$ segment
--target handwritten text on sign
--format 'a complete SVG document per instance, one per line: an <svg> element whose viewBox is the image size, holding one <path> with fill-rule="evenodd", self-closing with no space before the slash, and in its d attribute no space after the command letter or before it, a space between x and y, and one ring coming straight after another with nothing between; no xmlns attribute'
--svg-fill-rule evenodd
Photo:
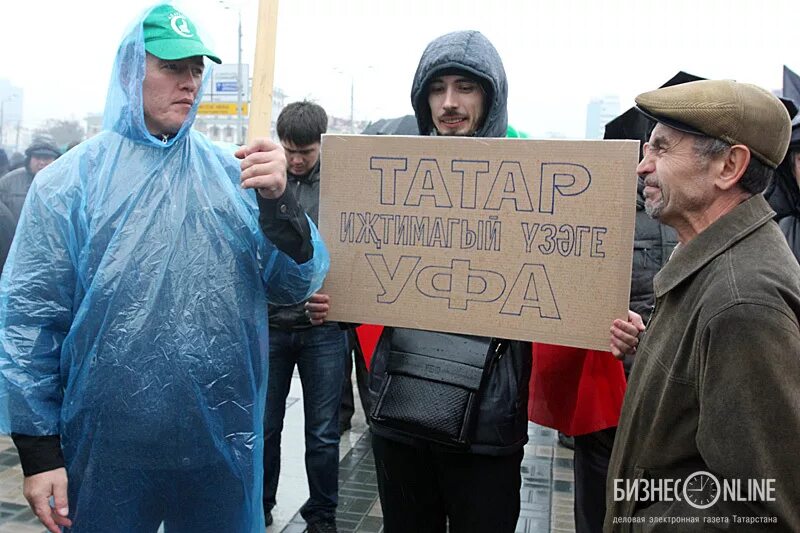
<svg viewBox="0 0 800 533"><path fill-rule="evenodd" d="M331 319L505 337L595 348L607 348L609 326L613 318L624 316L628 306L635 199L635 168L638 149L637 142L556 141L415 137L325 136L323 141L320 228L331 253L331 272L323 290L332 296Z"/></svg>

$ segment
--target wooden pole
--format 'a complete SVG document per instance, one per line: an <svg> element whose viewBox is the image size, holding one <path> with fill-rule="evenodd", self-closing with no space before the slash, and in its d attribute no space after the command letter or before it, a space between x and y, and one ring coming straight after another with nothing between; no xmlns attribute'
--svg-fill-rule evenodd
<svg viewBox="0 0 800 533"><path fill-rule="evenodd" d="M247 138L249 142L258 137L269 137L271 126L271 118L273 91L278 9L278 0L259 0L255 54L253 72L253 82L251 97Z"/></svg>

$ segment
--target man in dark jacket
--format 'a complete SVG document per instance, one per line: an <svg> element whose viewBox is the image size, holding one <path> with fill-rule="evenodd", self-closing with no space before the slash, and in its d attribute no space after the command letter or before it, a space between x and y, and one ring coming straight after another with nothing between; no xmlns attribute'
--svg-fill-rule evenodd
<svg viewBox="0 0 800 533"><path fill-rule="evenodd" d="M606 487L607 472L617 427L608 427L599 431L574 436L575 499L574 504L576 533L602 532L605 513ZM649 320L655 301L652 282L655 276L668 259L677 242L677 236L673 229L648 216L645 210L644 179L638 178L630 300L630 309L639 314L645 323ZM630 356L623 361L626 377L630 373L634 358Z"/></svg>
<svg viewBox="0 0 800 533"><path fill-rule="evenodd" d="M644 178L645 207L648 214L677 230L680 244L654 280L656 304L645 334L641 317L631 310L628 321L616 320L612 327L611 349L615 356L636 353L611 459L607 485L606 531L656 531L673 527L683 531L706 531L710 529L800 531L797 489L800 484L793 443L800 427L800 268L773 219L774 214L761 194L785 155L790 136L790 120L786 109L776 97L756 86L728 81L705 80L664 88L637 96L638 109L657 121L636 172Z"/></svg>
<svg viewBox="0 0 800 533"><path fill-rule="evenodd" d="M0 242L0 272L1 274L9 251L15 230L26 196L36 174L57 159L62 154L50 136L40 136L35 138L31 144L25 151L25 163L23 167L11 171L0 178Z"/></svg>
<svg viewBox="0 0 800 533"><path fill-rule="evenodd" d="M445 532L448 525L451 533L474 532L499 533L514 532L520 509L520 466L527 437L527 400L531 363L530 343L397 328L385 328L372 359L370 389L375 405L386 382L388 352L401 353L410 360L439 351L454 352L467 343L497 350L499 356L481 392L476 420L469 434L469 448L458 450L401 433L372 420L373 448L386 533L409 532ZM412 84L411 99L421 134L487 137L505 137L507 132L507 81L501 59L492 44L478 31L462 31L441 36L430 43L422 55Z"/></svg>
<svg viewBox="0 0 800 533"><path fill-rule="evenodd" d="M791 141L786 156L776 170L775 179L765 193L765 197L776 214L775 219L784 235L796 258L800 261L800 124L800 114L793 120Z"/></svg>
<svg viewBox="0 0 800 533"><path fill-rule="evenodd" d="M306 445L306 469L310 496L300 511L311 533L336 531L335 519L338 496L339 429L338 420L347 348L346 333L334 322L312 325L303 303L289 306L269 306L270 343L269 371L265 428L264 477L263 503L267 525L272 522L271 510L275 506L280 468L280 447L286 401L295 364L298 369L303 389ZM283 109L277 120L277 132L286 154L288 170L287 185L309 217L317 224L319 211L320 150L321 135L327 131L327 115L322 107L312 102L303 101L291 103ZM315 294L311 301L327 301L327 295Z"/></svg>

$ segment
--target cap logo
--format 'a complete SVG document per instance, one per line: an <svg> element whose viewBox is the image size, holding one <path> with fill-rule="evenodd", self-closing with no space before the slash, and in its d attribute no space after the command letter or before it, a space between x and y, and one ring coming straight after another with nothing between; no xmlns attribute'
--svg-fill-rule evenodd
<svg viewBox="0 0 800 533"><path fill-rule="evenodd" d="M185 17L181 14L175 13L177 14L170 15L170 21L172 29L178 34L183 37L192 37L191 31L189 28L188 23Z"/></svg>

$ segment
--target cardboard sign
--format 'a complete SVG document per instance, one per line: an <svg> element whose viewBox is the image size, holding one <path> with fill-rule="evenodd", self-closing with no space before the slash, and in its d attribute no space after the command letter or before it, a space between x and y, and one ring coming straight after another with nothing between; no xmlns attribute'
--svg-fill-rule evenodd
<svg viewBox="0 0 800 533"><path fill-rule="evenodd" d="M543 141L519 139L325 135L322 144L320 229L331 255L331 269L322 291L331 296L330 320L377 324L497 337L607 350L612 320L628 316L635 211L638 141Z"/></svg>

